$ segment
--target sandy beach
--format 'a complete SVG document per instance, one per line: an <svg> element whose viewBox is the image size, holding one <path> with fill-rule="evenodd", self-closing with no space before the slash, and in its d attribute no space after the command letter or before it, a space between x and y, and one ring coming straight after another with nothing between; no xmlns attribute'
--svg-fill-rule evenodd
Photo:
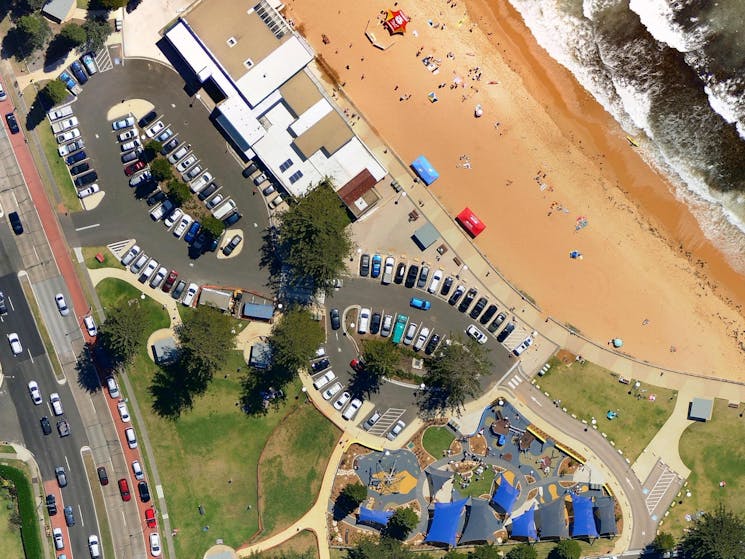
<svg viewBox="0 0 745 559"><path fill-rule="evenodd" d="M469 205L488 226L475 242L498 270L549 315L603 344L615 336L623 339L626 353L667 367L741 381L745 381L745 323L741 311L745 296L745 283L706 238L690 212L672 196L670 186L646 164L611 117L576 83L573 77L538 46L516 12L503 0L462 1L428 0L397 4L412 18L405 35L390 36L376 21L380 11L395 5L377 0L361 3L322 0L290 0L287 13L343 85L343 90L395 152L407 163L424 153L442 176L428 189L453 216ZM367 24L381 42L392 46L381 51L364 37ZM437 74L427 69L421 59L430 56L438 62ZM476 104L483 106L483 117L474 118ZM570 259L570 251L581 252L583 259ZM426 95L432 91L439 100L433 104Z"/></svg>

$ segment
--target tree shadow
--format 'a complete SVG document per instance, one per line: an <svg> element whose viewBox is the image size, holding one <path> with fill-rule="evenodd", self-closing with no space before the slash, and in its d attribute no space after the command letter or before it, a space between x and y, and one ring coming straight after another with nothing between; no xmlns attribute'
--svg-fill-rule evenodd
<svg viewBox="0 0 745 559"><path fill-rule="evenodd" d="M380 392L381 376L369 369L365 368L354 373L348 386L348 390L352 397L362 398L363 396L369 399L371 395Z"/></svg>
<svg viewBox="0 0 745 559"><path fill-rule="evenodd" d="M153 193L154 193L157 187L157 182L151 180L141 182L134 188L134 192L135 198L140 199L147 198Z"/></svg>
<svg viewBox="0 0 745 559"><path fill-rule="evenodd" d="M36 96L26 116L25 127L30 131L35 129L40 124L46 121L46 115L48 108L48 103L46 97L40 93L36 95Z"/></svg>
<svg viewBox="0 0 745 559"><path fill-rule="evenodd" d="M193 394L184 381L180 365L171 365L166 367L161 367L154 376L149 388L150 393L153 399L153 410L159 417L172 420L178 419L183 412L193 407Z"/></svg>
<svg viewBox="0 0 745 559"><path fill-rule="evenodd" d="M60 35L56 35L49 43L45 52L44 61L44 72L51 72L62 67L66 58L73 49L74 45L69 42L71 41Z"/></svg>
<svg viewBox="0 0 745 559"><path fill-rule="evenodd" d="M270 275L270 287L273 287L277 291L282 270L282 261L279 243L279 229L273 226L269 226L264 232L262 236L262 244L260 248L260 267L267 269Z"/></svg>
<svg viewBox="0 0 745 559"><path fill-rule="evenodd" d="M284 369L275 366L267 369L260 369L250 366L248 372L241 382L241 394L240 401L243 412L250 416L259 416L266 415L270 409L277 410L286 399L285 388L292 378Z"/></svg>
<svg viewBox="0 0 745 559"><path fill-rule="evenodd" d="M25 46L21 32L15 27L11 27L5 36L2 41L2 46L0 50L0 54L4 60L13 57L20 61L28 57L33 51L31 51Z"/></svg>
<svg viewBox="0 0 745 559"><path fill-rule="evenodd" d="M100 389L101 383L95 361L94 361L90 345L87 343L76 359L75 369L77 373L77 378L78 386L89 393L95 393Z"/></svg>
<svg viewBox="0 0 745 559"><path fill-rule="evenodd" d="M349 499L341 492L334 503L332 511L333 519L338 522L350 515L357 508L358 504Z"/></svg>

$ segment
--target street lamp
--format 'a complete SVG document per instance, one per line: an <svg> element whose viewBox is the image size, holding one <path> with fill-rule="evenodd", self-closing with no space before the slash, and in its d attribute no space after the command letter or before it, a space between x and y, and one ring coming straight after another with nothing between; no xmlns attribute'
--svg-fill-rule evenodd
<svg viewBox="0 0 745 559"><path fill-rule="evenodd" d="M465 263L463 264L462 264L460 269L459 270L457 275L456 273L456 278L460 280L460 276L461 272L467 272L469 268L468 267Z"/></svg>
<svg viewBox="0 0 745 559"><path fill-rule="evenodd" d="M301 391L303 394L305 399L305 403L307 403L308 402L307 387L303 386L301 389Z"/></svg>
<svg viewBox="0 0 745 559"><path fill-rule="evenodd" d="M394 202L395 205L398 205L399 201L401 198L405 198L407 195L408 194L404 191L402 191L399 195Z"/></svg>

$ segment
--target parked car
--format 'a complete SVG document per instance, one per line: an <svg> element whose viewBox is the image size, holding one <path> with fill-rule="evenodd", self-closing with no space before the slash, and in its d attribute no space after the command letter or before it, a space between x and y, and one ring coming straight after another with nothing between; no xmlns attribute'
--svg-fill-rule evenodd
<svg viewBox="0 0 745 559"><path fill-rule="evenodd" d="M409 268L408 271L405 282L405 287L409 288L413 287L416 281L419 271L419 267L413 263Z"/></svg>
<svg viewBox="0 0 745 559"><path fill-rule="evenodd" d="M402 262L398 264L394 278L394 283L401 285L400 284L404 281L406 269L406 264Z"/></svg>
<svg viewBox="0 0 745 559"><path fill-rule="evenodd" d="M506 314L503 312L498 314L496 318L491 322L487 328L490 333L494 334L497 330L506 319L507 318Z"/></svg>
<svg viewBox="0 0 745 559"><path fill-rule="evenodd" d="M485 344L488 339L486 335L474 325L469 325L466 329L466 334L468 335L481 344Z"/></svg>
<svg viewBox="0 0 745 559"><path fill-rule="evenodd" d="M158 190L146 199L146 204L150 207L167 199L166 193L158 189Z"/></svg>
<svg viewBox="0 0 745 559"><path fill-rule="evenodd" d="M184 213L180 220L179 220L178 224L173 231L173 235L179 238L183 235L193 222L193 218L189 215Z"/></svg>
<svg viewBox="0 0 745 559"><path fill-rule="evenodd" d="M342 387L341 382L336 382L326 389L322 394L323 399L328 401L341 391Z"/></svg>
<svg viewBox="0 0 745 559"><path fill-rule="evenodd" d="M255 177L253 181L256 186L258 186L262 183L269 179L267 177L264 173L261 173L261 174L256 177Z"/></svg>
<svg viewBox="0 0 745 559"><path fill-rule="evenodd" d="M201 226L198 221L194 221L189 228L184 236L184 241L188 244L192 243L196 237L197 233L198 233Z"/></svg>
<svg viewBox="0 0 745 559"><path fill-rule="evenodd" d="M67 130L56 136L56 140L58 144L64 144L81 136L80 132L78 128L73 128L75 129ZM5 116L12 134L15 134L19 132L17 122L15 116L11 113Z"/></svg>
<svg viewBox="0 0 745 559"><path fill-rule="evenodd" d="M369 254L361 254L360 263L360 268L359 273L361 277L368 277L370 270L370 258Z"/></svg>
<svg viewBox="0 0 745 559"><path fill-rule="evenodd" d="M137 172L145 168L146 166L145 162L138 160L124 168L124 172L126 176L131 176Z"/></svg>
<svg viewBox="0 0 745 559"><path fill-rule="evenodd" d="M165 156L171 152L178 147L180 143L177 138L173 138L165 143L164 143L160 153Z"/></svg>
<svg viewBox="0 0 745 559"><path fill-rule="evenodd" d="M329 370L320 377L313 382L313 386L318 390L322 389L325 386L335 380L336 380L336 376L332 370Z"/></svg>
<svg viewBox="0 0 745 559"><path fill-rule="evenodd" d="M95 193L100 192L100 188L99 185L95 183L84 189L78 190L77 194L79 199L83 199L88 197Z"/></svg>
<svg viewBox="0 0 745 559"><path fill-rule="evenodd" d="M225 256L229 255L239 246L243 239L241 235L235 234L230 240L223 248L222 251Z"/></svg>
<svg viewBox="0 0 745 559"><path fill-rule="evenodd" d="M236 222L242 218L242 214L237 211L235 211L229 215L224 219L223 218L223 223L225 227L229 227L236 223Z"/></svg>
<svg viewBox="0 0 745 559"><path fill-rule="evenodd" d="M130 270L133 274L138 275L143 267L148 262L150 257L146 253L142 253L133 263L130 267Z"/></svg>
<svg viewBox="0 0 745 559"><path fill-rule="evenodd" d="M520 356L527 348L531 346L534 340L531 336L527 337L521 344L514 348L513 353L516 356Z"/></svg>
<svg viewBox="0 0 745 559"><path fill-rule="evenodd" d="M382 317L380 313L376 312L372 314L370 322L370 328L369 330L371 334L378 334L381 325Z"/></svg>
<svg viewBox="0 0 745 559"><path fill-rule="evenodd" d="M57 293L54 298L56 305L61 316L69 316L69 309L67 305L63 293Z"/></svg>
<svg viewBox="0 0 745 559"><path fill-rule="evenodd" d="M53 536L54 545L56 550L59 551L64 549L64 541L63 534L61 528L54 528L52 532Z"/></svg>
<svg viewBox="0 0 745 559"><path fill-rule="evenodd" d="M431 302L427 300L418 298L413 296L410 301L410 306L425 311L431 309Z"/></svg>
<svg viewBox="0 0 745 559"><path fill-rule="evenodd" d="M127 404L124 400L120 400L117 404L117 409L121 420L126 423L131 422L131 418L129 413Z"/></svg>
<svg viewBox="0 0 745 559"><path fill-rule="evenodd" d="M81 188L89 185L93 183L97 180L98 176L94 170L85 174L78 176L74 179L74 183L76 187Z"/></svg>
<svg viewBox="0 0 745 559"><path fill-rule="evenodd" d="M382 281L382 285L387 285L391 283L393 275L395 260L392 256L388 256L385 261L384 265Z"/></svg>
<svg viewBox="0 0 745 559"><path fill-rule="evenodd" d="M87 72L91 76L97 73L97 68L92 55L90 54L86 54L80 58Z"/></svg>
<svg viewBox="0 0 745 559"><path fill-rule="evenodd" d="M179 173L183 173L189 168L196 164L197 164L198 160L196 156L192 153L191 155L176 164L176 168Z"/></svg>
<svg viewBox="0 0 745 559"><path fill-rule="evenodd" d="M370 277L375 278L380 276L381 271L382 259L379 254L375 254L372 258L372 265Z"/></svg>
<svg viewBox="0 0 745 559"><path fill-rule="evenodd" d="M136 150L125 153L121 155L120 159L122 163L129 163L136 160L141 156L142 150L136 148Z"/></svg>
<svg viewBox="0 0 745 559"><path fill-rule="evenodd" d="M213 197L206 201L205 204L206 208L210 210L214 208L219 204L224 201L224 198L222 194L218 193Z"/></svg>
<svg viewBox="0 0 745 559"><path fill-rule="evenodd" d="M186 294L182 302L183 305L188 307L192 305L199 289L199 286L195 283L191 283L188 287Z"/></svg>
<svg viewBox="0 0 745 559"><path fill-rule="evenodd" d="M471 310L469 314L470 318L477 319L485 307L488 301L485 297L480 297L477 302Z"/></svg>
<svg viewBox="0 0 745 559"><path fill-rule="evenodd" d="M429 274L429 268L427 265L423 265L417 281L416 288L422 289L426 286Z"/></svg>
<svg viewBox="0 0 745 559"><path fill-rule="evenodd" d="M89 78L84 69L81 63L77 61L73 61L70 68L75 77L81 85L85 84Z"/></svg>
<svg viewBox="0 0 745 559"><path fill-rule="evenodd" d="M369 328L369 322L371 314L371 310L368 308L361 308L358 319L358 333L362 335L366 334Z"/></svg>
<svg viewBox="0 0 745 559"><path fill-rule="evenodd" d="M474 288L470 288L461 302L458 307L458 310L463 313L467 311L476 296L479 292Z"/></svg>
<svg viewBox="0 0 745 559"><path fill-rule="evenodd" d="M73 166L69 168L69 171L71 175L78 175L87 171L90 170L90 164L85 162Z"/></svg>
<svg viewBox="0 0 745 559"><path fill-rule="evenodd" d="M56 515L58 511L57 509L55 496L52 494L48 494L46 497L46 505L48 512L50 516Z"/></svg>
<svg viewBox="0 0 745 559"><path fill-rule="evenodd" d="M150 501L151 497L149 491L148 484L144 481L140 481L138 484L138 491L140 498L141 502L146 503Z"/></svg>
<svg viewBox="0 0 745 559"><path fill-rule="evenodd" d="M138 279L140 283L145 283L153 274L158 267L159 264L157 260L151 259L145 267L140 275Z"/></svg>
<svg viewBox="0 0 745 559"><path fill-rule="evenodd" d="M148 137L153 138L165 128L165 124L161 121L157 122L145 131Z"/></svg>
<svg viewBox="0 0 745 559"><path fill-rule="evenodd" d="M162 552L159 533L154 532L149 535L150 552L153 557L159 557Z"/></svg>
<svg viewBox="0 0 745 559"><path fill-rule="evenodd" d="M406 345L410 345L413 341L416 335L418 328L418 324L411 322L409 324L402 342Z"/></svg>
<svg viewBox="0 0 745 559"><path fill-rule="evenodd" d="M390 335L393 325L393 315L387 313L383 318L380 333L381 337L387 337Z"/></svg>
<svg viewBox="0 0 745 559"><path fill-rule="evenodd" d="M83 318L83 323L89 336L93 337L97 337L97 327L93 318L91 315L88 315Z"/></svg>
<svg viewBox="0 0 745 559"><path fill-rule="evenodd" d="M386 436L388 440L392 441L402 432L406 425L402 420L398 420L391 430L390 430Z"/></svg>
<svg viewBox="0 0 745 559"><path fill-rule="evenodd" d="M63 71L59 76L59 80L62 81L69 90L73 91L77 84L67 71Z"/></svg>
<svg viewBox="0 0 745 559"><path fill-rule="evenodd" d="M146 524L148 528L156 528L157 524L155 516L155 511L152 507L145 510L145 516Z"/></svg>
<svg viewBox="0 0 745 559"><path fill-rule="evenodd" d="M453 293L448 300L448 303L452 306L456 305L459 300L465 291L465 287L462 285L458 285Z"/></svg>
<svg viewBox="0 0 745 559"><path fill-rule="evenodd" d="M189 146L181 146L179 149L170 154L167 158L171 164L175 164L179 161L189 153Z"/></svg>
<svg viewBox="0 0 745 559"><path fill-rule="evenodd" d="M133 116L129 116L122 119L120 119L112 123L112 128L116 131L121 130L127 128L133 127L135 123L135 120Z"/></svg>
<svg viewBox="0 0 745 559"><path fill-rule="evenodd" d="M178 276L178 272L171 270L162 286L162 291L166 293L170 291Z"/></svg>
<svg viewBox="0 0 745 559"><path fill-rule="evenodd" d="M180 298L184 291L186 287L186 282L183 280L179 280L179 281L176 285L176 286L171 293L171 297L176 300L180 299Z"/></svg>
<svg viewBox="0 0 745 559"><path fill-rule="evenodd" d="M61 157L65 157L65 156L83 148L84 146L84 140L80 138L76 140L67 144L62 145L58 147L58 152Z"/></svg>
<svg viewBox="0 0 745 559"><path fill-rule="evenodd" d="M48 111L47 115L50 121L55 121L65 117L73 115L73 110L71 105L67 105L62 107Z"/></svg>
<svg viewBox="0 0 745 559"><path fill-rule="evenodd" d="M140 141L136 139L122 143L120 146L120 151L124 153L130 151L135 150L141 147Z"/></svg>
<svg viewBox="0 0 745 559"><path fill-rule="evenodd" d="M333 330L338 330L341 326L340 312L338 308L333 308L330 312L330 318L331 326Z"/></svg>
<svg viewBox="0 0 745 559"><path fill-rule="evenodd" d="M163 143L173 136L174 132L169 128L167 128L167 129L160 133L155 139L160 142Z"/></svg>
<svg viewBox="0 0 745 559"><path fill-rule="evenodd" d="M153 122L157 119L157 111L150 111L143 116L138 122L138 124L141 128L145 128L148 125Z"/></svg>
<svg viewBox="0 0 745 559"><path fill-rule="evenodd" d="M354 398L349 405L344 411L342 415L343 419L349 421L353 420L362 405L362 401L358 398Z"/></svg>
<svg viewBox="0 0 745 559"><path fill-rule="evenodd" d="M87 158L87 153L83 150L81 150L65 158L65 161L68 166L78 162L82 161Z"/></svg>
<svg viewBox="0 0 745 559"><path fill-rule="evenodd" d="M443 272L440 268L433 273L432 279L427 289L430 294L435 294L439 286L443 276Z"/></svg>
<svg viewBox="0 0 745 559"><path fill-rule="evenodd" d="M180 208L174 208L164 219L164 224L167 229L170 229L174 224L179 223L184 214Z"/></svg>
<svg viewBox="0 0 745 559"><path fill-rule="evenodd" d="M129 427L124 431L128 446L131 449L137 448L138 445L135 432L133 428Z"/></svg>
<svg viewBox="0 0 745 559"><path fill-rule="evenodd" d="M425 354L430 355L434 352L439 344L440 340L440 336L436 334L433 334L430 339L425 348Z"/></svg>
<svg viewBox="0 0 745 559"><path fill-rule="evenodd" d="M364 430L369 431L377 422L380 419L381 415L379 411L375 410L371 416L364 422L363 427Z"/></svg>
<svg viewBox="0 0 745 559"><path fill-rule="evenodd" d="M416 341L414 344L413 349L416 351L420 351L424 346L427 341L428 337L429 337L430 329L424 326L420 331Z"/></svg>
<svg viewBox="0 0 745 559"><path fill-rule="evenodd" d="M335 409L340 411L349 401L351 398L350 392L345 391L334 401L333 406Z"/></svg>
<svg viewBox="0 0 745 559"><path fill-rule="evenodd" d="M0 291L0 315L4 315L8 313L7 305L6 304L4 295L2 291Z"/></svg>
<svg viewBox="0 0 745 559"><path fill-rule="evenodd" d="M448 276L443 283L440 293L443 297L446 297L449 293L451 289L454 282L454 280L452 276Z"/></svg>
<svg viewBox="0 0 745 559"><path fill-rule="evenodd" d="M203 189L198 193L198 198L200 201L204 201L215 193L221 187L215 182L213 182Z"/></svg>
<svg viewBox="0 0 745 559"><path fill-rule="evenodd" d="M102 466L97 468L97 474L101 485L104 486L108 485L109 481L107 473L106 468Z"/></svg>
<svg viewBox="0 0 745 559"><path fill-rule="evenodd" d="M115 378L112 376L108 376L106 379L106 384L109 395L113 400L119 398L120 394L119 388Z"/></svg>
<svg viewBox="0 0 745 559"><path fill-rule="evenodd" d="M137 186L143 183L151 180L152 175L148 169L130 178L129 183L130 186L133 187Z"/></svg>
<svg viewBox="0 0 745 559"><path fill-rule="evenodd" d="M311 363L311 368L312 374L316 374L321 372L330 367L330 361L327 357Z"/></svg>
<svg viewBox="0 0 745 559"><path fill-rule="evenodd" d="M24 231L23 226L19 216L17 212L9 212L8 216L11 227L16 235L21 235Z"/></svg>

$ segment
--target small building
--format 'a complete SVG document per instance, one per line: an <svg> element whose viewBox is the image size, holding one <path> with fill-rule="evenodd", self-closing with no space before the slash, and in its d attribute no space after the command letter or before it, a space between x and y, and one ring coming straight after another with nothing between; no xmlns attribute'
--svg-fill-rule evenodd
<svg viewBox="0 0 745 559"><path fill-rule="evenodd" d="M266 343L258 342L253 344L250 351L249 362L248 364L252 367L259 369L267 369L271 366L272 355L271 346Z"/></svg>
<svg viewBox="0 0 745 559"><path fill-rule="evenodd" d="M423 251L428 248L438 240L440 236L438 230L429 221L426 224L418 228L413 234L412 239L419 248Z"/></svg>
<svg viewBox="0 0 745 559"><path fill-rule="evenodd" d="M711 419L713 408L713 400L701 398L694 398L689 406L688 419L705 422Z"/></svg>
<svg viewBox="0 0 745 559"><path fill-rule="evenodd" d="M200 305L207 305L219 309L224 312L230 312L232 297L232 292L219 290L205 287L201 290L198 301Z"/></svg>
<svg viewBox="0 0 745 559"><path fill-rule="evenodd" d="M173 337L169 337L156 341L152 346L153 357L156 364L161 365L167 365L173 363L178 359L179 349Z"/></svg>
<svg viewBox="0 0 745 559"><path fill-rule="evenodd" d="M374 188L379 181L365 168L348 182L336 191L338 195L344 203L348 210L353 216L355 220L359 218L377 204L380 199L380 197Z"/></svg>
<svg viewBox="0 0 745 559"><path fill-rule="evenodd" d="M42 9L42 14L52 21L56 23L60 24L69 19L76 5L76 0L50 0Z"/></svg>
<svg viewBox="0 0 745 559"><path fill-rule="evenodd" d="M258 320L271 321L274 311L274 304L266 303L245 302L241 311L241 317Z"/></svg>

